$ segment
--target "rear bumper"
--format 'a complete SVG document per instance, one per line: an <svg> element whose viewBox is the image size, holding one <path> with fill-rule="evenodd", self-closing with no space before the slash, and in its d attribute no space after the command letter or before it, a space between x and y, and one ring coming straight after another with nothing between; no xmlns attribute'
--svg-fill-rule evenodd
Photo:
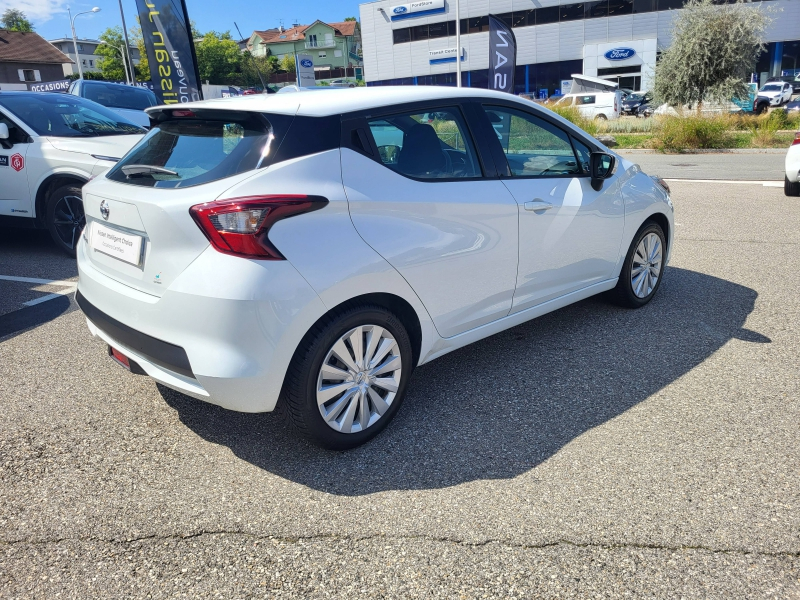
<svg viewBox="0 0 800 600"><path fill-rule="evenodd" d="M288 261L251 261L221 254L210 248L174 279L160 297L138 291L111 278L94 268L87 254L86 244L81 240L78 249L79 282L76 297L88 320L91 332L136 362L153 379L180 392L229 409L244 412L264 412L274 410L288 366L299 342L316 320L326 312L323 304L313 290Z"/></svg>
<svg viewBox="0 0 800 600"><path fill-rule="evenodd" d="M800 181L800 144L789 147L785 162L785 172L787 179L791 182L796 182Z"/></svg>

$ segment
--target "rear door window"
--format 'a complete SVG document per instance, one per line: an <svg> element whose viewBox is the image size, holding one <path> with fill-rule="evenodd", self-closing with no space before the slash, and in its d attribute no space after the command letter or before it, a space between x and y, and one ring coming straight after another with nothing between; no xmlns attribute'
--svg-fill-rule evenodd
<svg viewBox="0 0 800 600"><path fill-rule="evenodd" d="M579 105L586 105L595 104L596 100L596 96L592 95L586 96L578 96L576 99L576 103Z"/></svg>
<svg viewBox="0 0 800 600"><path fill-rule="evenodd" d="M381 162L389 168L403 175L420 179L476 178L482 176L473 144L459 109L454 107L438 108L433 111L401 114L369 120L368 124L378 150Z"/></svg>

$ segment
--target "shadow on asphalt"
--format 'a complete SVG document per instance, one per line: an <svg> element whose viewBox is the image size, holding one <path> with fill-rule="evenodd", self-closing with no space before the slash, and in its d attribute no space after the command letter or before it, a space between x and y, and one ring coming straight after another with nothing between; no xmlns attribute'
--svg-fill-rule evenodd
<svg viewBox="0 0 800 600"><path fill-rule="evenodd" d="M758 343L769 343L771 339L742 327L758 296L753 289L692 271L669 267L657 298L641 310L623 310L596 297L550 314L456 351L414 371L404 404L395 419L375 440L360 448L345 453L320 450L295 437L277 414L245 414L232 412L193 399L159 385L159 391L184 424L207 441L229 447L240 458L281 477L335 495L362 495L386 490L441 488L475 480L512 478L538 465L579 435L623 413L693 369L732 338Z"/></svg>

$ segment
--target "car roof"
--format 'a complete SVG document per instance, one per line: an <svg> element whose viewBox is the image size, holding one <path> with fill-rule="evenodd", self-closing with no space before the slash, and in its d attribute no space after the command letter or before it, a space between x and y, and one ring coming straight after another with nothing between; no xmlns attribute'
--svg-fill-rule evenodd
<svg viewBox="0 0 800 600"><path fill-rule="evenodd" d="M528 104L533 103L509 94L476 88L462 88L438 86L381 86L341 89L317 89L313 91L303 90L293 93L267 95L254 95L206 100L195 102L180 106L195 109L203 108L312 116L329 116L421 101L431 101L464 98L513 99ZM147 113L157 112L176 108L175 104L146 108Z"/></svg>

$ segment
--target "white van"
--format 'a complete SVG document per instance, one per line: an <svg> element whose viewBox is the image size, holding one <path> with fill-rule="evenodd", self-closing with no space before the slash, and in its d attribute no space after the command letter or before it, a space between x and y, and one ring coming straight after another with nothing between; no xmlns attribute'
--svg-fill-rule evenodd
<svg viewBox="0 0 800 600"><path fill-rule="evenodd" d="M556 104L559 106L576 106L584 117L592 119L605 120L619 119L622 105L622 93L619 89L614 91L586 91L579 93L564 95Z"/></svg>

